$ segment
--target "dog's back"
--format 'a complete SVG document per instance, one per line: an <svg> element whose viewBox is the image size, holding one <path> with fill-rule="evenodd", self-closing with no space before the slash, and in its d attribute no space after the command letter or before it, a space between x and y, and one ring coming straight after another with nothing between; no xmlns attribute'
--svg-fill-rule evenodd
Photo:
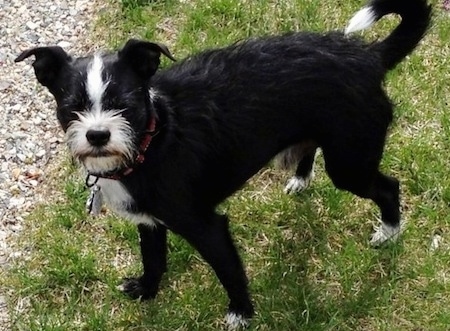
<svg viewBox="0 0 450 331"><path fill-rule="evenodd" d="M192 158L202 159L201 184L196 186L213 202L218 202L237 188L250 176L264 165L279 151L304 140L313 141L323 148L331 151L352 145L352 151L371 148L371 158L376 160L381 157L386 130L392 119L392 106L382 87L385 73L415 48L427 29L430 17L430 9L424 0L376 0L354 17L346 33L370 25L387 13L396 12L402 14L402 23L384 41L368 44L360 39L337 32L321 34L303 32L245 40L225 48L207 51L193 56L155 75L152 80L153 88L169 98L171 102L178 133L191 142L183 150L183 155L192 147ZM353 161L352 152L338 156ZM304 154L300 154L291 160L299 160ZM355 136L361 142L355 146Z"/></svg>

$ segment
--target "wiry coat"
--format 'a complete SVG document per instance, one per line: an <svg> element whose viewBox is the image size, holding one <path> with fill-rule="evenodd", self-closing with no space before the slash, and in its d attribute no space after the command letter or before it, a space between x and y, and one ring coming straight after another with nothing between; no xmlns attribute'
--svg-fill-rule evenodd
<svg viewBox="0 0 450 331"><path fill-rule="evenodd" d="M230 235L226 216L216 214L215 207L235 191L277 154L288 148L290 161L298 164L295 175L288 185L288 191L302 189L310 182L315 150L320 147L323 151L327 173L337 187L374 201L381 210L382 226L374 235L371 242L378 244L397 236L400 230L399 185L397 180L378 171L388 127L392 120L392 105L382 87L385 74L414 49L426 32L430 19L430 9L425 0L374 0L353 18L347 32L367 27L388 13L398 13L402 18L401 24L383 41L369 44L338 32L324 34L298 33L245 40L225 48L206 51L188 58L164 70L158 71L160 53L171 56L167 49L160 44L131 40L117 53L73 59L58 47L41 47L26 51L18 57L17 62L35 54L34 66L37 78L55 97L58 107L58 118L68 137L70 150L92 175L100 178L97 183L111 206L124 216L138 223L144 271L142 277L126 279L122 289L132 297L150 298L156 295L161 277L166 269L166 229L179 234L192 244L212 267L227 291L230 301L227 322L233 327L247 324L246 319L253 315L253 308L248 294L246 276Z"/></svg>
<svg viewBox="0 0 450 331"><path fill-rule="evenodd" d="M200 196L204 209L206 200L212 207L233 192L280 151L299 142L310 141L322 147L325 155L332 151L340 154L341 162L347 163L349 172L353 174L353 168L364 166L377 167L383 148L386 130L392 119L392 107L382 88L385 71L379 58L357 40L346 37L339 33L326 35L308 34L304 33L244 41L224 49L209 51L189 58L155 75L151 82L156 95L167 102L170 115L166 132L167 139L160 137L166 145L161 151L171 151L165 156L180 169L167 171L180 174L180 185L189 185L188 195ZM353 164L354 155L358 156L357 164ZM179 145L180 139L187 142Z"/></svg>

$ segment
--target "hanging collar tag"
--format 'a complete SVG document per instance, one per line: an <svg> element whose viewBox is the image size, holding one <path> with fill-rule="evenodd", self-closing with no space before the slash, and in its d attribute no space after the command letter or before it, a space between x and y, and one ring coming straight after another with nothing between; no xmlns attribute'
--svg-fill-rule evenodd
<svg viewBox="0 0 450 331"><path fill-rule="evenodd" d="M89 196L86 202L86 209L87 213L93 216L98 216L101 212L101 211L103 204L103 196L101 190L101 188L97 185L95 185L91 187L91 191Z"/></svg>

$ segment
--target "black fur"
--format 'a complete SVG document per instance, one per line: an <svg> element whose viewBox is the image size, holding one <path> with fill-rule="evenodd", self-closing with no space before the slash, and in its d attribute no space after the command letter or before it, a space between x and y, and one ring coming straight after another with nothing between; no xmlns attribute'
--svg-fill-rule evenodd
<svg viewBox="0 0 450 331"><path fill-rule="evenodd" d="M161 221L152 228L139 224L144 274L139 278L125 280L124 289L131 297L154 298L161 278L166 269L166 228L178 234L195 247L214 270L230 297L229 311L241 317L252 317L253 309L248 293L245 272L228 230L228 217L216 214L215 207L238 189L277 154L289 147L297 146L296 155L299 161L297 175L305 176L311 171L315 149L319 146L323 151L327 172L336 186L364 198L372 199L380 208L383 222L394 227L399 227L399 185L397 180L378 171L388 127L392 120L392 105L382 87L385 74L413 50L424 34L430 22L430 9L425 0L375 0L371 4L377 14L377 19L390 12L402 14L402 24L384 41L369 44L338 32L324 34L296 33L245 40L225 48L206 51L188 58L151 76L159 60L159 52L166 53L154 45L135 50L144 44L133 41L120 52L103 56L106 75L111 81L103 99L109 109L126 109L122 114L133 129L136 151L140 136L151 113L158 117L157 128L159 132L146 152L144 163L120 180L133 199L133 203L126 207L128 213L150 215ZM58 116L65 131L76 119L72 111L89 108L82 82L87 69L86 58L72 59L52 48L47 56L58 59L58 67L50 72L60 77L48 84L58 103ZM34 54L42 64L41 51L21 54L18 61ZM135 61L150 61L143 72ZM150 87L155 95L149 96Z"/></svg>

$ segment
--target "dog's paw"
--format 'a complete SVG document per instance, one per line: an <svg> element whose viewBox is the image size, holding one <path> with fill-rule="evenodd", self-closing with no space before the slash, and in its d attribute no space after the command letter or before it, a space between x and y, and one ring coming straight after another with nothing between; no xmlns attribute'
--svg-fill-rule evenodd
<svg viewBox="0 0 450 331"><path fill-rule="evenodd" d="M244 329L248 328L250 324L250 318L247 318L240 314L239 314L232 312L228 312L226 316L225 317L225 322L229 331L243 330Z"/></svg>
<svg viewBox="0 0 450 331"><path fill-rule="evenodd" d="M385 243L398 241L397 240L400 235L402 230L402 226L400 225L396 227L393 227L387 224L383 223L382 224L376 227L375 226L375 231L372 235L370 242L370 245L374 247L378 247Z"/></svg>
<svg viewBox="0 0 450 331"><path fill-rule="evenodd" d="M137 299L144 300L152 299L156 296L157 290L145 285L141 278L125 278L122 283L122 284L117 287L117 289L124 293L133 299Z"/></svg>
<svg viewBox="0 0 450 331"><path fill-rule="evenodd" d="M289 194L294 194L302 191L307 188L310 184L314 176L311 172L307 177L303 177L295 176L289 179L284 189L284 193Z"/></svg>

